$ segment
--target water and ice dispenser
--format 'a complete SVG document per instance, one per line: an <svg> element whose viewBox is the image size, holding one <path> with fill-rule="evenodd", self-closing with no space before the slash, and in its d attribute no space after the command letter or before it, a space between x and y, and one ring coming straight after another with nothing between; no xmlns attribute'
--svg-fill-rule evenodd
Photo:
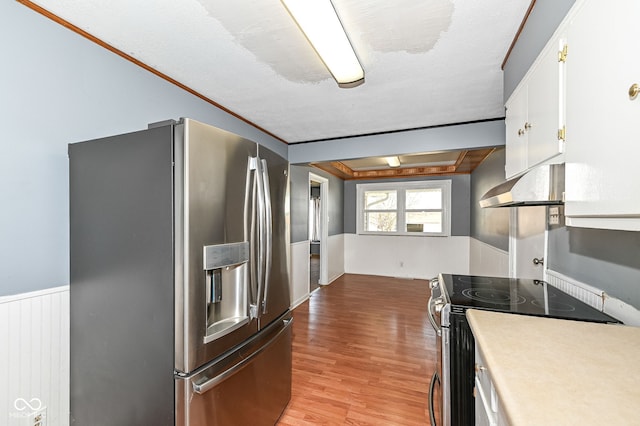
<svg viewBox="0 0 640 426"><path fill-rule="evenodd" d="M247 301L248 279L249 243L245 242L231 243L205 246L203 252L204 260L203 264L206 276L207 328L203 343L208 343L237 329L249 322Z"/></svg>

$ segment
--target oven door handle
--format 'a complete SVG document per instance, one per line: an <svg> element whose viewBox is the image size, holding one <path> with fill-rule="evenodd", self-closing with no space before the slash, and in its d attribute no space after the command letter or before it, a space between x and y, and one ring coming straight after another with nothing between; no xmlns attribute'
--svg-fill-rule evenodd
<svg viewBox="0 0 640 426"><path fill-rule="evenodd" d="M429 410L430 422L431 426L437 426L435 415L435 406L434 402L436 381L438 382L440 381L439 376L437 371L435 371L431 379L429 389Z"/></svg>
<svg viewBox="0 0 640 426"><path fill-rule="evenodd" d="M432 305L434 304L433 297L429 297L428 304L428 316L429 320L437 335L437 336L441 336L442 332L441 333L441 328L436 322L432 312Z"/></svg>

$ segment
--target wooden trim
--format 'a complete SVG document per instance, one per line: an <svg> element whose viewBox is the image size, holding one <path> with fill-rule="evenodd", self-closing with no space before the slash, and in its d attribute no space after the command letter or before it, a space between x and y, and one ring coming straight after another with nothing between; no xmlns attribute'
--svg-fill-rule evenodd
<svg viewBox="0 0 640 426"><path fill-rule="evenodd" d="M381 167L377 169L360 171L353 170L340 161L310 163L309 165L324 171L343 180L366 180L400 178L407 178L421 176L435 176L465 174L471 174L475 168L483 162L497 148L491 147L489 148L470 150L462 150L459 154L455 164L446 166L416 166L412 167L408 165L398 168Z"/></svg>
<svg viewBox="0 0 640 426"><path fill-rule="evenodd" d="M464 150L463 152L462 150L455 164L455 170L457 170L463 162L468 154L469 154L469 150Z"/></svg>
<svg viewBox="0 0 640 426"><path fill-rule="evenodd" d="M352 176L354 175L354 171L343 163L338 161L334 162L331 162L330 165L342 173L343 173L347 175Z"/></svg>
<svg viewBox="0 0 640 426"><path fill-rule="evenodd" d="M16 1L59 24L89 40L142 68L195 96L217 108L240 120L266 134L288 145L288 142L254 123L218 103L159 71L135 58L112 46L100 39L65 20L29 0L16 0Z"/></svg>
<svg viewBox="0 0 640 426"><path fill-rule="evenodd" d="M501 65L501 69L504 70L505 65L508 60L511 53L521 34L528 19L530 14L535 6L536 0L532 0L527 11L509 48L503 61Z"/></svg>
<svg viewBox="0 0 640 426"><path fill-rule="evenodd" d="M353 179L370 179L391 178L395 178L419 176L439 175L446 174L451 174L455 173L455 166L436 166L434 167L408 167L396 169L366 170L368 171L355 171L354 174Z"/></svg>
<svg viewBox="0 0 640 426"><path fill-rule="evenodd" d="M314 167L340 179L344 180L348 180L352 179L352 175L341 171L337 168L332 165L334 163L310 163L309 166ZM348 171L350 169L347 167Z"/></svg>

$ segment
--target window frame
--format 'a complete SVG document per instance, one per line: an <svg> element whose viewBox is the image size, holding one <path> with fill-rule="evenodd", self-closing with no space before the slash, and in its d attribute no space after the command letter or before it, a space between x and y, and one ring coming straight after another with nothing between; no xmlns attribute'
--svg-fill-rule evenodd
<svg viewBox="0 0 640 426"><path fill-rule="evenodd" d="M409 181L399 182L371 183L356 184L356 188L357 200L356 204L357 226L356 232L360 235L414 236L419 237L446 237L451 236L451 186L452 182L449 178L442 180ZM395 211L397 215L396 227L396 231L392 232L376 231L364 231L364 195L366 191L374 191L376 190L393 190L397 191L397 202L396 209L386 211ZM406 213L415 211L442 212L442 232L414 232L400 231L406 228ZM442 192L442 209L406 209L406 191L416 189L440 189ZM377 211L373 209L369 211Z"/></svg>

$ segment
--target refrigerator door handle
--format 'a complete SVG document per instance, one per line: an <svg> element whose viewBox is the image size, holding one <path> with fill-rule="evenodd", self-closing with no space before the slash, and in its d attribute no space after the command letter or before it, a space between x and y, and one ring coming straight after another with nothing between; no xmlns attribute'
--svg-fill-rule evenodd
<svg viewBox="0 0 640 426"><path fill-rule="evenodd" d="M250 200L251 196L252 182L252 173L256 168L256 158L249 156L248 158L247 167L245 189L244 212L244 240L248 241L250 237L249 230L250 218L249 214L253 213L254 208L253 204L249 207Z"/></svg>
<svg viewBox="0 0 640 426"><path fill-rule="evenodd" d="M256 252L258 244L256 228L260 225L256 223L257 199L259 197L258 190L258 164L257 157L248 157L246 184L245 193L245 208L244 215L245 237L249 242L249 250L250 254L249 265L250 307L250 317L255 319L258 315L258 308L260 297L260 288L259 284L260 278L257 269L257 265L259 261L259 256ZM249 202L251 203L249 209Z"/></svg>
<svg viewBox="0 0 640 426"><path fill-rule="evenodd" d="M272 266L272 247L273 243L272 234L272 210L270 188L270 183L266 159L261 159L262 167L264 189L265 211L265 258L264 293L262 300L262 313L267 313L267 305L270 275Z"/></svg>
<svg viewBox="0 0 640 426"><path fill-rule="evenodd" d="M254 240L257 247L257 258L254 265L257 284L257 291L255 300L255 304L251 308L253 317L258 317L260 314L265 277L265 271L266 231L265 227L266 219L266 209L264 187L264 178L262 170L262 163L256 157L256 171L255 176L256 180L255 185L256 190L257 218L256 224L257 232L254 232ZM254 227L252 225L252 231L255 231Z"/></svg>
<svg viewBox="0 0 640 426"><path fill-rule="evenodd" d="M193 391L198 394L203 394L212 389L217 385L237 373L250 363L251 363L253 359L272 345L291 325L293 318L283 320L283 327L263 345L247 357L243 359L232 367L218 375L200 383L193 383Z"/></svg>

